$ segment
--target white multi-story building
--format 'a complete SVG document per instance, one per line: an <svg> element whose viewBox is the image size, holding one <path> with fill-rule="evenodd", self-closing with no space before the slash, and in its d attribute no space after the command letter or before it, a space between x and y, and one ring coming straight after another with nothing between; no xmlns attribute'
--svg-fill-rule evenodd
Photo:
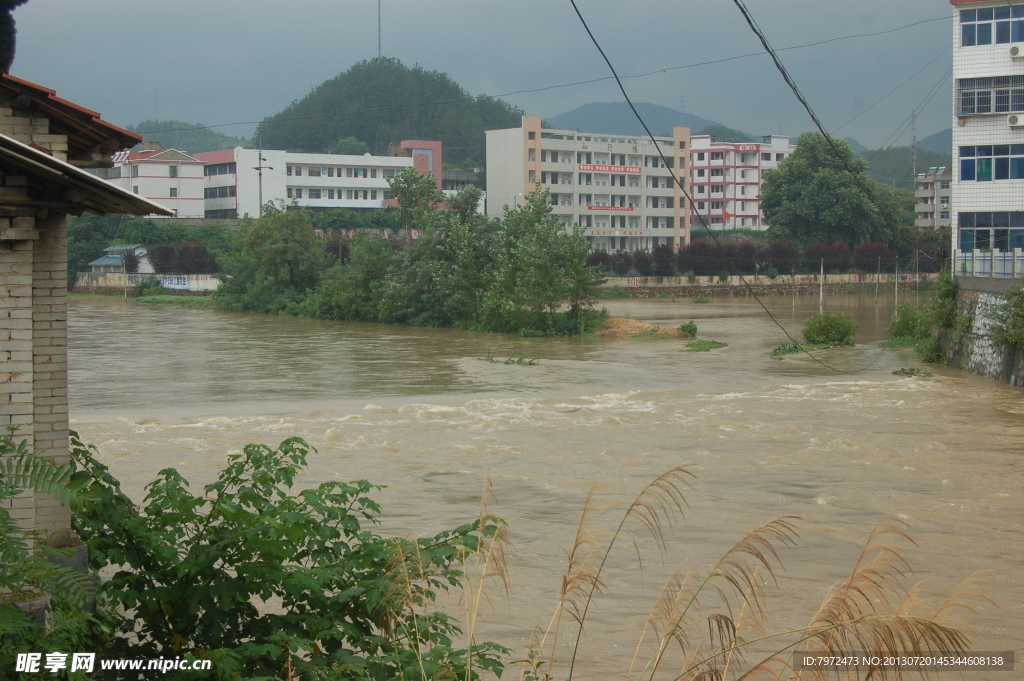
<svg viewBox="0 0 1024 681"><path fill-rule="evenodd" d="M994 250L1003 251L1024 246L1024 4L1017 0L950 0L954 7L953 68L955 123L953 127L953 152L952 205L953 249L957 254L953 269L959 274L965 267L970 270L976 252Z"/></svg>
<svg viewBox="0 0 1024 681"><path fill-rule="evenodd" d="M505 206L517 206L538 184L549 191L553 215L568 227L574 224L582 226L593 250L649 250L661 244L688 244L690 230L689 207L680 188L673 182L670 167L676 167L679 178L686 184L690 137L690 128L674 127L673 137L657 137L653 143L645 137L587 133L568 130L542 129L540 116L523 116L521 128L486 131L487 215L500 218Z"/></svg>
<svg viewBox="0 0 1024 681"><path fill-rule="evenodd" d="M204 162L184 152L173 149L160 149L151 144L142 144L142 151L127 151L116 154L113 158L113 167L96 169L96 175L120 187L173 210L176 217L191 218L204 216Z"/></svg>
<svg viewBox="0 0 1024 681"><path fill-rule="evenodd" d="M381 208L392 204L393 200L387 180L407 168L415 168L424 172L433 172L440 190L442 173L441 143L411 140L401 142L396 151L405 155L386 156L297 153L274 150L261 150L237 148L228 150L199 153L195 156L205 167L205 218L230 218L259 215L261 203L284 201L313 210L338 208L359 209Z"/></svg>
<svg viewBox="0 0 1024 681"><path fill-rule="evenodd" d="M919 173L915 179L914 185L915 199L915 225L920 228L930 228L949 227L951 223L951 193L952 171L944 167L934 167L923 173Z"/></svg>
<svg viewBox="0 0 1024 681"><path fill-rule="evenodd" d="M786 158L794 152L796 147L787 136L779 135L764 136L762 143L718 142L715 138L707 135L692 136L690 154L691 158L690 179L694 212L693 223L699 224L698 214L714 229L742 227L767 230L760 208L759 198L765 170L774 169Z"/></svg>

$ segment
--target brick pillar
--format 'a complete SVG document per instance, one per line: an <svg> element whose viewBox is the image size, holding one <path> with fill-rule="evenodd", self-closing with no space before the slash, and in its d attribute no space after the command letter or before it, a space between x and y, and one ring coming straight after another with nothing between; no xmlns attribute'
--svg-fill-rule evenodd
<svg viewBox="0 0 1024 681"><path fill-rule="evenodd" d="M33 389L32 314L33 240L0 241L0 428L18 426L18 438L27 439L30 447L33 443ZM32 494L25 494L5 502L13 518L27 528L34 526L34 500ZM0 231L10 228L11 217L0 217Z"/></svg>
<svg viewBox="0 0 1024 681"><path fill-rule="evenodd" d="M67 366L67 276L66 219L63 215L35 221L39 236L34 245L32 271L32 358L33 438L36 453L64 466L69 462ZM57 534L54 538L59 544L71 537L69 511L47 495L37 494L35 504L35 529Z"/></svg>

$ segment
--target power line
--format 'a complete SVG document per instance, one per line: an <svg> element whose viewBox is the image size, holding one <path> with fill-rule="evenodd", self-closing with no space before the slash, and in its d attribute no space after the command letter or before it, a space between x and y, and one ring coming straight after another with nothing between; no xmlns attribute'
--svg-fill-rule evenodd
<svg viewBox="0 0 1024 681"><path fill-rule="evenodd" d="M677 177L674 169L662 152L661 147L656 141L646 123L635 107L616 72L614 67L590 29L577 6L575 0L570 0L571 4L588 35L610 70L614 79L631 110L654 144L655 149L672 176L674 182L680 189L687 201L693 206L693 200L684 183ZM748 292L762 308L772 321L790 341L800 346L799 342L795 339L775 317L756 293L747 281L744 275L738 274L740 280L746 288ZM728 253L710 228L702 215L697 210L696 214L702 226L724 256L731 270L735 273L739 272ZM805 349L801 348L813 361L830 370L840 373L840 370L824 362Z"/></svg>
<svg viewBox="0 0 1024 681"><path fill-rule="evenodd" d="M241 121L184 128L171 128L158 130L138 131L144 134L150 134L220 128L241 125L257 125L264 122L269 124L294 121L319 119L373 113L401 108L400 106L370 108L352 111L327 113L270 120L270 117L256 121ZM883 31L842 36L815 42L779 48L779 51L796 50L853 39L871 37L892 33L916 26L941 21L948 21L948 15L914 22ZM724 63L736 60L763 56L764 52L754 52L729 57L658 69L644 73L622 76L621 79L639 79L674 71ZM518 90L490 96L494 98L501 98L567 88L613 80L610 76L596 78L546 86L537 88ZM421 103L420 106L444 105L469 102L476 98L471 96L464 98Z"/></svg>
<svg viewBox="0 0 1024 681"><path fill-rule="evenodd" d="M833 134L852 122L881 102L919 74L941 56L952 48L948 46L930 60L913 74L873 103L839 126L833 129Z"/></svg>

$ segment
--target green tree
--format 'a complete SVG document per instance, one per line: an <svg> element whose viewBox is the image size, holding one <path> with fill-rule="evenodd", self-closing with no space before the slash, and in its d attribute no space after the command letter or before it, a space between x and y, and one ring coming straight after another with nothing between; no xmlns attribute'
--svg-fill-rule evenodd
<svg viewBox="0 0 1024 681"><path fill-rule="evenodd" d="M336 263L325 275L313 303L313 315L326 319L365 321L379 321L379 304L384 294L385 280L394 260L400 257L391 247L387 239L379 235L369 234L359 234L350 242L350 253L347 263Z"/></svg>
<svg viewBox="0 0 1024 681"><path fill-rule="evenodd" d="M776 169L765 171L761 200L766 222L771 225L767 235L771 239L787 239L801 246L813 241L858 243L865 241L889 242L893 236L891 227L905 220L897 193L891 188L867 177L867 160L856 156L847 141L832 139L838 150L857 176L856 181L821 134L805 132L800 138L795 152ZM881 213L858 185L858 181L865 186L881 209Z"/></svg>
<svg viewBox="0 0 1024 681"><path fill-rule="evenodd" d="M369 152L369 148L367 144L358 140L355 137L350 136L339 139L332 147L330 153L345 155L362 155Z"/></svg>
<svg viewBox="0 0 1024 681"><path fill-rule="evenodd" d="M243 241L240 251L225 259L227 276L215 295L215 299L222 308L283 314L300 314L303 301L318 285L326 255L323 242L316 234L306 211L281 209L266 213L263 218L249 222L241 228Z"/></svg>
<svg viewBox="0 0 1024 681"><path fill-rule="evenodd" d="M423 173L411 168L407 168L387 181L395 198L399 202L398 219L403 229L407 231L414 229L427 229L428 217L445 198L437 187L436 180L432 173Z"/></svg>

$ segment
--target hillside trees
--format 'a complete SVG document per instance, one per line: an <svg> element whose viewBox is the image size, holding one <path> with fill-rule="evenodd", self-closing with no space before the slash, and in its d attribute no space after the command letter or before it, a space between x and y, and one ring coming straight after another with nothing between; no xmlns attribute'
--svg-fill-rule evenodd
<svg viewBox="0 0 1024 681"><path fill-rule="evenodd" d="M890 241L893 236L892 226L906 219L898 192L866 176L867 162L861 157L856 157L849 144L843 140L833 140L843 158L857 176L855 180L821 134L805 133L800 137L796 151L778 169L765 171L761 202L766 222L771 225L768 237L788 239L801 246L814 241L858 243L864 241ZM881 212L875 206L860 187L857 180L870 191Z"/></svg>
<svg viewBox="0 0 1024 681"><path fill-rule="evenodd" d="M444 146L445 162L455 167L471 168L484 166L485 146L484 130L514 127L520 124L521 110L497 99L483 95L472 96L446 74L408 66L393 58L379 58L354 64L350 69L319 85L307 96L294 102L277 114L264 119L257 128L256 135L262 135L263 147L311 152L326 152L344 138L351 137L366 144L372 153L386 154L388 144L405 139L440 140Z"/></svg>

